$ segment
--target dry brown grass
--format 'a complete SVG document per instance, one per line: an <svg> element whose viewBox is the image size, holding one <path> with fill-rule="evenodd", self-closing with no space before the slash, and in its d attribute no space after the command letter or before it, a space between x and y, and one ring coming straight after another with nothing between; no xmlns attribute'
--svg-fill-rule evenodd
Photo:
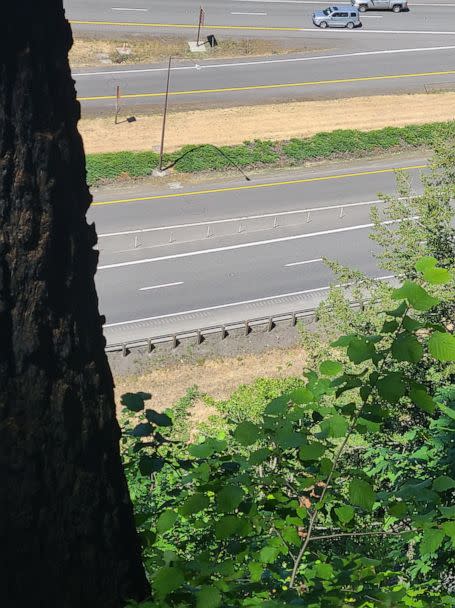
<svg viewBox="0 0 455 608"><path fill-rule="evenodd" d="M195 55L190 52L186 40L170 36L164 37L115 39L79 38L75 40L74 45L70 52L70 61L72 68L103 65L109 62L129 64L151 63L161 61L171 56L177 59L191 58L195 60ZM301 52L307 49L301 47L297 48L283 46L279 41L255 39L225 39L215 48L206 53L196 55L199 59L207 57L214 58L228 57L261 56L288 53L297 51ZM120 54L117 49L122 48L125 43L132 53L126 56Z"/></svg>
<svg viewBox="0 0 455 608"><path fill-rule="evenodd" d="M356 98L292 103L170 113L166 135L166 151L172 151L184 145L210 143L221 145L232 145L255 139L285 140L294 137L308 137L320 132L353 127L366 131L391 126L402 126L449 120L455 118L455 92L443 93L360 97ZM80 126L87 153L146 150L158 145L161 131L161 116L137 116L137 122L114 125L111 117L81 119ZM353 125L351 116L356 117ZM398 106L401 112L395 111Z"/></svg>
<svg viewBox="0 0 455 608"><path fill-rule="evenodd" d="M290 349L273 349L261 354L203 360L197 364L181 364L153 370L140 376L116 378L116 401L120 403L120 396L127 392L147 392L152 394L152 398L148 405L157 410L167 409L185 394L188 388L196 385L201 393L207 394L217 400L226 400L239 385L251 383L258 378L265 377L282 378L300 375L305 365L306 358L302 348L292 348ZM204 402L197 402L193 407L192 415L193 423L204 421L212 412Z"/></svg>

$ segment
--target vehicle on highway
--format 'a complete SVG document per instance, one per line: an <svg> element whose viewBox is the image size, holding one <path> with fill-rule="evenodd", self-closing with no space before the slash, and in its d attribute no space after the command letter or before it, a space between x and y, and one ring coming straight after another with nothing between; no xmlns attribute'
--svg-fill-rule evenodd
<svg viewBox="0 0 455 608"><path fill-rule="evenodd" d="M391 10L396 13L408 10L408 5L407 0L351 0L352 6L355 6L361 12L365 12L368 10Z"/></svg>
<svg viewBox="0 0 455 608"><path fill-rule="evenodd" d="M336 27L352 29L361 25L358 8L356 6L348 5L340 5L338 6L331 6L323 10L318 10L313 13L312 19L314 25L324 29L328 27Z"/></svg>

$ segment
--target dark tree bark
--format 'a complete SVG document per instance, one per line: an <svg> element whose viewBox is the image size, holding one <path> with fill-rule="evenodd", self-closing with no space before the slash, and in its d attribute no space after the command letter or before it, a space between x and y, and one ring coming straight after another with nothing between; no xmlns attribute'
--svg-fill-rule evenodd
<svg viewBox="0 0 455 608"><path fill-rule="evenodd" d="M141 599L148 592L127 488L119 453L119 430L115 415L112 377L106 359L94 279L97 263L95 226L88 226L85 218L91 199L86 183L84 151L76 126L80 115L67 57L73 39L60 0L3 0L0 7L0 605L57 608L117 608L125 598Z"/></svg>

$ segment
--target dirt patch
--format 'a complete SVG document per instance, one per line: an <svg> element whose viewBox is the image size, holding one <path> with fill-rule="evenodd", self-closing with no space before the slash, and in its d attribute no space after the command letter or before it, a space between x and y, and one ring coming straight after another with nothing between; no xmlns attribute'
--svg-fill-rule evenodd
<svg viewBox="0 0 455 608"><path fill-rule="evenodd" d="M195 59L195 54L190 52L187 41L181 38L169 36L145 38L104 39L92 38L77 38L70 52L70 63L73 68L91 67L109 64L138 64L159 62L171 56L175 59ZM219 46L197 55L199 61L208 58L228 58L272 55L306 51L306 47L296 42L292 47L279 41L262 39L228 39L218 39Z"/></svg>
<svg viewBox="0 0 455 608"><path fill-rule="evenodd" d="M196 385L201 393L207 394L217 400L226 400L239 385L253 382L256 378L267 377L282 378L300 375L305 365L306 358L302 348L291 348L287 349L273 349L260 354L202 360L197 363L183 363L149 371L133 377L116 377L116 399L119 404L121 394L128 392L145 392L153 394L149 406L158 410L162 410L172 405L186 393L188 388ZM193 415L200 420L205 419L210 413L207 406L199 401L193 405Z"/></svg>
<svg viewBox="0 0 455 608"><path fill-rule="evenodd" d="M355 116L355 128L366 131L391 126L399 127L427 123L429 119L436 122L455 119L455 91L445 93L378 96L331 100L302 102L223 109L212 109L169 114L166 136L166 151L172 151L188 144L212 143L219 145L232 145L256 139L285 140L295 137L308 137L318 133L353 127L350 117ZM159 145L161 130L161 115L151 116L137 116L137 122L114 125L113 118L84 118L79 125L87 153L131 151L146 150ZM400 106L400 113L395 111Z"/></svg>

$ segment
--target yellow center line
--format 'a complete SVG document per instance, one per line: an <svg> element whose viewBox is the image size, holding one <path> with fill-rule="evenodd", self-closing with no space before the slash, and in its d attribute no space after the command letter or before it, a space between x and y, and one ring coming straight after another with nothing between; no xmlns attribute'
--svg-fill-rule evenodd
<svg viewBox="0 0 455 608"><path fill-rule="evenodd" d="M168 28L197 29L197 25L191 24L156 23L132 22L121 22L99 21L71 20L68 22L72 25L85 25L108 26L133 27ZM303 28L293 27L256 26L226 25L209 25L210 29L219 30L233 29L234 30L249 30L282 31L301 31Z"/></svg>
<svg viewBox="0 0 455 608"><path fill-rule="evenodd" d="M422 77L430 76L449 75L455 74L455 70L441 71L387 75L368 76L328 80L310 81L294 83L259 85L254 85L238 87L232 87L209 89L204 89L181 91L171 91L168 95L175 96L216 93L246 91L264 89L268 89L287 88L320 85L324 85L359 82ZM161 97L166 93L158 92L155 93L122 94L122 99ZM105 96L100 96L82 97L78 98L80 102L117 99L115 95L107 95Z"/></svg>
<svg viewBox="0 0 455 608"><path fill-rule="evenodd" d="M98 206L138 202L149 201L164 199L171 199L202 195L247 190L278 187L287 185L291 185L307 183L354 177L391 173L398 171L407 171L426 168L428 165L414 165L402 167L382 169L317 177L305 178L285 181L246 185L242 186L227 187L194 191L156 195L135 198L93 202L92 206Z"/></svg>

